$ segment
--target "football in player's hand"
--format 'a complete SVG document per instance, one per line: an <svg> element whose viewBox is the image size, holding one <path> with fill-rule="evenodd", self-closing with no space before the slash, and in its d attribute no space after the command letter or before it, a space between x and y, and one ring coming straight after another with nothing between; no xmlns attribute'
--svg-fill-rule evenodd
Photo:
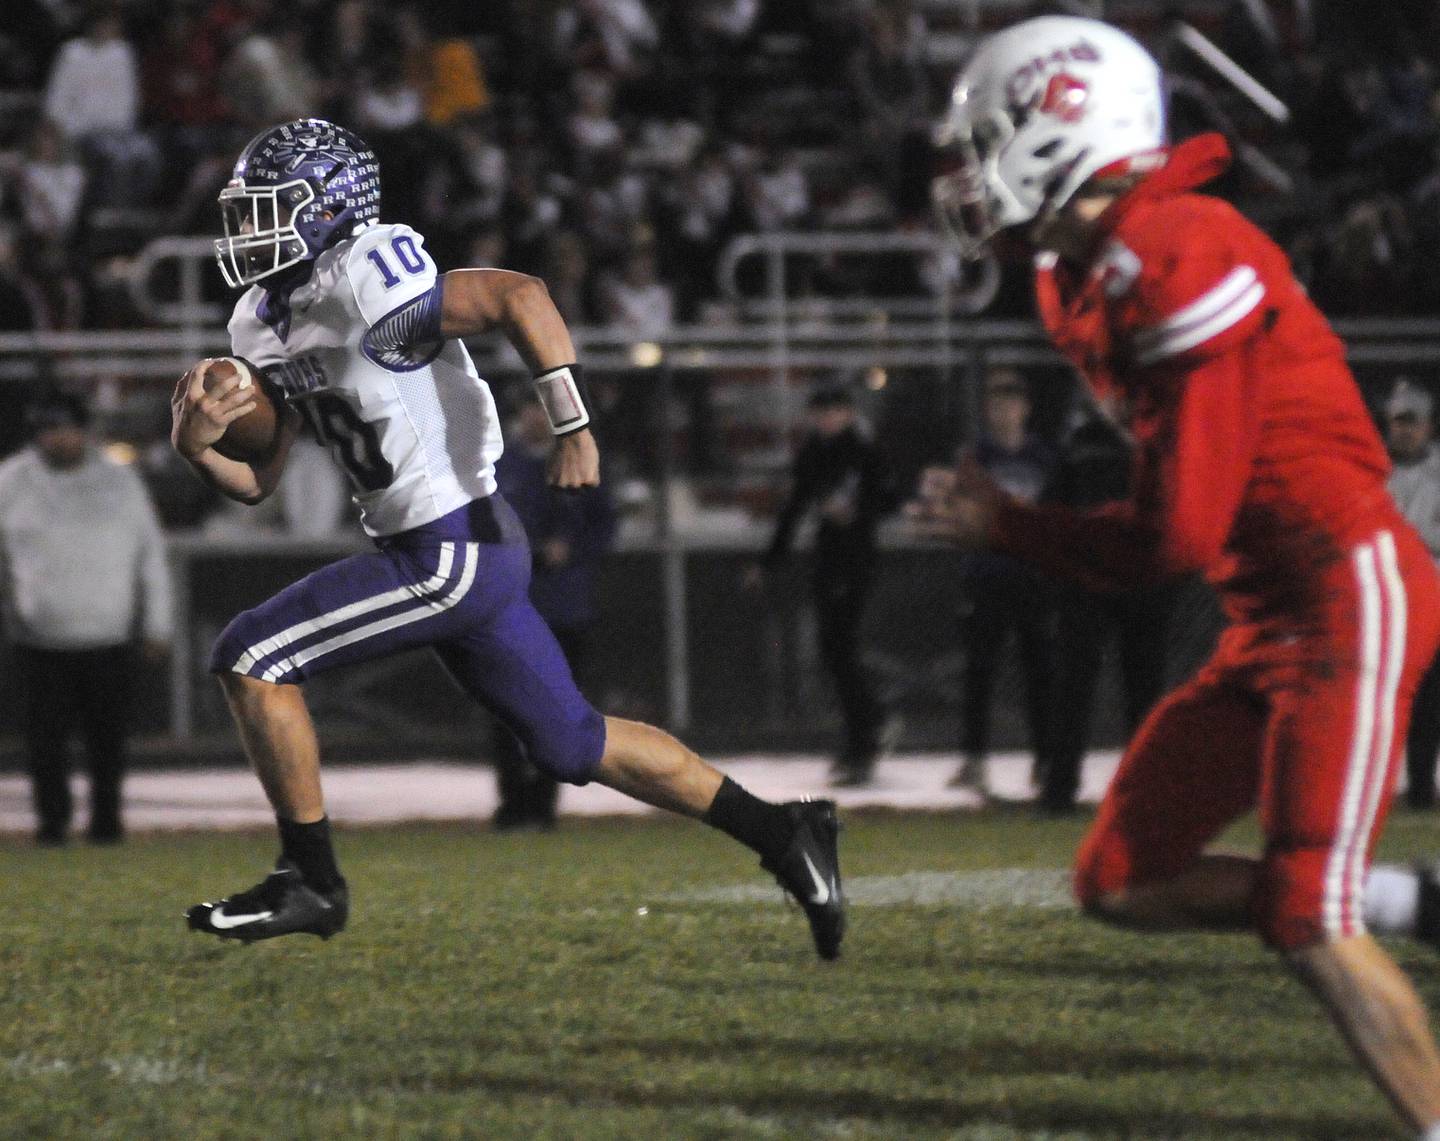
<svg viewBox="0 0 1440 1141"><path fill-rule="evenodd" d="M278 441L280 418L274 395L259 370L241 357L221 357L212 361L205 373L202 382L207 393L239 373L241 388L251 387L255 389L255 408L230 423L221 439L214 446L216 451L227 458L251 463L262 462L272 455Z"/></svg>

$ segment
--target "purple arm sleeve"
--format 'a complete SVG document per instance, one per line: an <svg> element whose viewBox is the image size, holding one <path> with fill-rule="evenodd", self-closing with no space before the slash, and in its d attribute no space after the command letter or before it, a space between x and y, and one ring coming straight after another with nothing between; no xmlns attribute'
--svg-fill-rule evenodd
<svg viewBox="0 0 1440 1141"><path fill-rule="evenodd" d="M377 321L362 337L361 348L366 358L388 371L412 371L428 365L441 351L444 341L441 331L443 279L430 290L393 310Z"/></svg>

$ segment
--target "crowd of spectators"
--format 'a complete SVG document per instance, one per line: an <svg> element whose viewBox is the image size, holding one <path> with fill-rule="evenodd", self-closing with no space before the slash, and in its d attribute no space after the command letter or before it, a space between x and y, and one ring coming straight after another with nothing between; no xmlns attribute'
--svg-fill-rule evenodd
<svg viewBox="0 0 1440 1141"><path fill-rule="evenodd" d="M641 0L514 0L506 4L342 0L127 0L83 6L63 0L8 0L0 17L0 98L10 110L0 130L0 329L122 327L137 320L113 282L124 258L155 233L210 233L216 228L214 200L243 141L264 125L305 114L335 118L370 140L382 160L386 214L424 231L441 264L484 261L544 274L575 323L617 323L645 333L694 316L713 289L715 254L734 232L817 225L886 225L924 196L918 167L933 82L922 61L925 24L911 0L843 4L708 0L680 5Z"/></svg>
<svg viewBox="0 0 1440 1141"><path fill-rule="evenodd" d="M15 106L0 136L0 328L119 326L136 319L112 285L119 260L153 232L211 232L215 197L238 147L259 126L306 113L336 117L371 140L383 160L387 213L425 231L442 262L497 261L554 279L568 318L579 323L618 323L644 333L697 316L714 290L715 256L728 236L750 230L926 225L926 125L954 69L955 46L937 52L928 35L942 8L914 0L711 0L677 5L650 0L513 0L505 4L361 0L135 0L84 6L66 0L8 0L0 20L0 85ZM1248 151L1228 190L1285 240L1314 294L1336 313L1422 312L1435 308L1440 248L1440 173L1436 161L1435 17L1426 5L1394 0L1377 19L1346 16L1349 5L1320 5L1313 30L1270 19L1267 5L1210 6L1215 39L1295 110L1292 124L1275 126L1178 51L1170 52L1180 127L1224 126ZM1138 29L1161 49L1164 25Z"/></svg>
<svg viewBox="0 0 1440 1141"><path fill-rule="evenodd" d="M424 231L442 264L494 262L545 275L574 323L616 323L644 334L706 315L719 248L736 232L801 228L920 228L927 225L928 125L973 34L1018 12L913 0L522 0L483 4L452 0L107 0L5 0L0 24L0 330L125 327L139 320L119 285L127 259L153 234L213 232L215 197L242 142L263 125L309 113L337 118L369 139L382 158L387 215ZM1431 313L1440 299L1440 166L1436 160L1438 31L1432 5L1398 0L1364 8L1320 0L1310 27L1297 22L1289 4L1190 2L1171 13L1195 22L1294 111L1291 123L1274 123L1173 41L1159 18L1135 28L1171 67L1177 129L1225 128L1245 155L1224 189L1286 242L1308 287L1335 314ZM853 274L829 282L822 262L798 287L865 289ZM1001 306L1023 312L1025 290L1002 291Z"/></svg>

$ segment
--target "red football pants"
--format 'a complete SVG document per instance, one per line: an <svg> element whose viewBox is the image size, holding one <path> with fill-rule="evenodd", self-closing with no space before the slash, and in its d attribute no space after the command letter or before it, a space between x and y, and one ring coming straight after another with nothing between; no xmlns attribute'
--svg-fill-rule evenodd
<svg viewBox="0 0 1440 1141"><path fill-rule="evenodd" d="M1283 950L1364 933L1361 905L1364 877L1387 813L1404 745L1413 693L1440 640L1440 593L1429 554L1409 527L1397 526L1353 547L1347 564L1326 575L1325 605L1305 620L1230 627L1200 674L1161 703L1142 726L1126 753L1077 857L1074 888L1082 904L1134 885L1163 881L1181 873L1219 832L1257 805L1266 842L1252 906L1255 925L1266 942Z"/></svg>

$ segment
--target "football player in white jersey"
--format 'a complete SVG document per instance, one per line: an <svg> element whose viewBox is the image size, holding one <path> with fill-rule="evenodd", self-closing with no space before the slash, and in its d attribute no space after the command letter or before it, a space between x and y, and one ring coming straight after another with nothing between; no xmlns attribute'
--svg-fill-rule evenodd
<svg viewBox="0 0 1440 1141"><path fill-rule="evenodd" d="M574 345L541 280L496 268L439 272L412 228L379 222L379 165L355 134L323 120L303 119L263 131L246 146L220 199L227 235L215 244L222 271L231 287L247 286L229 325L234 353L252 363L283 398L279 439L271 457L254 464L224 457L215 447L228 425L254 407L255 393L234 376L205 390L206 361L180 378L173 404L173 445L204 480L232 499L255 504L274 491L291 445L302 430L312 433L345 469L376 550L325 567L230 622L211 656L247 752L277 815L282 849L274 871L257 887L187 910L191 929L245 942L302 931L328 938L344 927L349 895L334 856L321 788L318 743L300 688L305 678L339 666L430 645L462 687L515 731L535 765L567 783L601 782L653 805L702 819L748 845L805 910L819 956L837 957L845 925L833 802L769 803L754 797L657 727L600 715L580 696L555 640L528 600L530 553L515 514L495 491L493 464L503 447L492 398L459 339L499 328L530 367L556 437L548 472L555 486L577 488L598 483L598 455Z"/></svg>

